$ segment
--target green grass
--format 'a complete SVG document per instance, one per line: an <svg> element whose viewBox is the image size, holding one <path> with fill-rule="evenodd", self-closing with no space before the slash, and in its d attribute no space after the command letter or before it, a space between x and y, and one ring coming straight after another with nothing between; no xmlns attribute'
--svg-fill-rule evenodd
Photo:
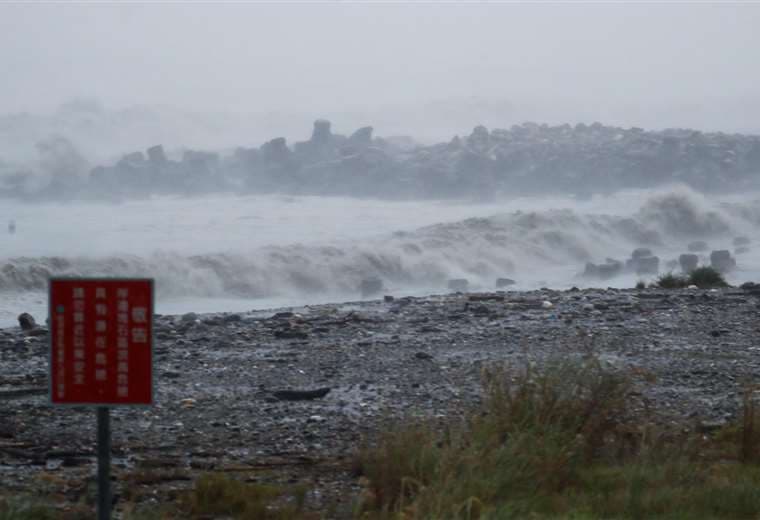
<svg viewBox="0 0 760 520"><path fill-rule="evenodd" d="M53 509L45 505L41 505L38 500L27 497L9 497L7 498L0 498L0 520L53 520L58 518L54 513Z"/></svg>
<svg viewBox="0 0 760 520"><path fill-rule="evenodd" d="M760 518L760 471L753 402L745 398L745 421L710 437L684 432L683 427L664 429L630 409L632 380L608 369L592 358L584 361L551 363L540 371L531 366L516 372L501 368L484 373L485 402L466 421L441 428L421 422L402 423L366 445L356 458L365 488L356 515L363 518L445 519L571 518L576 519L618 518L643 519Z"/></svg>

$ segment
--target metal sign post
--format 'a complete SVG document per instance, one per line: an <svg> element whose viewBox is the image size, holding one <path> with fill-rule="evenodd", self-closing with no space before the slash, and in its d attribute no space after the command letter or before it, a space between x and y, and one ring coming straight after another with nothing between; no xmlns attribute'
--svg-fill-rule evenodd
<svg viewBox="0 0 760 520"><path fill-rule="evenodd" d="M111 459L110 411L108 407L99 407L97 410L97 421L98 433L97 446L98 468L98 485L97 520L109 520L111 511L110 467Z"/></svg>
<svg viewBox="0 0 760 520"><path fill-rule="evenodd" d="M97 520L110 520L112 507L110 475L111 447L110 408L115 406L136 405L149 406L153 400L152 342L153 338L153 281L149 279L62 279L50 279L49 313L50 327L50 403L55 406L97 406L98 506Z"/></svg>

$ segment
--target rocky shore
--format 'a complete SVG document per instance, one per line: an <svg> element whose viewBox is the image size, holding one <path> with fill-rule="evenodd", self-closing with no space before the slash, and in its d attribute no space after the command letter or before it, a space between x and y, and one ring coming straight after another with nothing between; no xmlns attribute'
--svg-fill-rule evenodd
<svg viewBox="0 0 760 520"><path fill-rule="evenodd" d="M236 314L164 316L156 317L154 355L156 394L154 407L113 410L112 421L117 508L128 502L159 503L173 497L206 470L230 472L248 479L307 484L310 508L333 507L338 516L348 516L359 485L351 472L351 457L362 440L396 416L452 417L479 401L481 369L503 361L514 367L560 358L595 355L605 363L634 374L643 413L651 409L688 427L712 428L738 417L744 384L759 382L760 292L749 287L714 290L603 289L455 294L317 306ZM0 330L0 490L16 494L45 493L64 508L94 499L95 413L90 409L52 408L47 404L47 337L38 331L33 335L16 328Z"/></svg>

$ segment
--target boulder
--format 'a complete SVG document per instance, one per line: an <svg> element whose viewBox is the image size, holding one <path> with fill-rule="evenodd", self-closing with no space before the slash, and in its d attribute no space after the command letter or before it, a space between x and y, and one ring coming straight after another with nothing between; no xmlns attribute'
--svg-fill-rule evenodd
<svg viewBox="0 0 760 520"><path fill-rule="evenodd" d="M156 145L147 149L148 160L152 165L157 166L165 165L168 161L164 150L162 145Z"/></svg>
<svg viewBox="0 0 760 520"><path fill-rule="evenodd" d="M37 326L36 322L34 318L31 314L27 313L23 313L18 316L18 321L20 326L23 331L29 331L36 328Z"/></svg>
<svg viewBox="0 0 760 520"><path fill-rule="evenodd" d="M366 297L371 296L378 294L384 290L383 281L378 278L368 278L370 279L365 279L360 282L359 290L360 290L362 297Z"/></svg>
<svg viewBox="0 0 760 520"><path fill-rule="evenodd" d="M480 152L485 152L489 148L490 142L490 135L488 130L485 126L479 125L474 128L472 133L468 139L468 143L473 150Z"/></svg>
<svg viewBox="0 0 760 520"><path fill-rule="evenodd" d="M605 264L594 264L590 262L586 264L584 276L605 279L610 279L623 273L623 264L616 260L607 258Z"/></svg>
<svg viewBox="0 0 760 520"><path fill-rule="evenodd" d="M190 323L194 322L199 319L199 317L196 313L192 312L190 312L183 314L180 318L183 323Z"/></svg>
<svg viewBox="0 0 760 520"><path fill-rule="evenodd" d="M349 144L359 147L365 147L370 146L372 141L373 127L367 126L368 127L363 127L355 131L349 138Z"/></svg>
<svg viewBox="0 0 760 520"><path fill-rule="evenodd" d="M709 248L708 244L704 241L695 241L688 244L688 250L691 252L703 252L708 250Z"/></svg>
<svg viewBox="0 0 760 520"><path fill-rule="evenodd" d="M731 255L729 250L716 250L711 252L710 259L710 263L713 268L722 273L728 272L732 270L736 267L736 260Z"/></svg>
<svg viewBox="0 0 760 520"><path fill-rule="evenodd" d="M311 138L311 142L317 144L325 144L329 142L332 136L331 129L331 125L330 121L323 119L319 119L314 122L312 135Z"/></svg>
<svg viewBox="0 0 760 520"><path fill-rule="evenodd" d="M651 250L647 248L636 248L632 253L631 258L635 260L636 259L643 258L652 257L653 255Z"/></svg>
<svg viewBox="0 0 760 520"><path fill-rule="evenodd" d="M261 146L261 154L265 161L277 163L287 161L291 154L291 152L287 145L286 139L284 137L280 137L270 140Z"/></svg>
<svg viewBox="0 0 760 520"><path fill-rule="evenodd" d="M646 275L653 274L655 275L659 273L659 257L653 256L633 258L627 262L627 267L639 275Z"/></svg>
<svg viewBox="0 0 760 520"><path fill-rule="evenodd" d="M508 278L498 278L496 281L496 288L503 288L514 285L517 283L513 280Z"/></svg>
<svg viewBox="0 0 760 520"><path fill-rule="evenodd" d="M681 270L684 274L688 274L697 269L699 261L699 257L695 254L681 254L679 257L679 262Z"/></svg>
<svg viewBox="0 0 760 520"><path fill-rule="evenodd" d="M467 279L453 279L448 281L448 289L455 292L463 292L467 291L469 283Z"/></svg>
<svg viewBox="0 0 760 520"><path fill-rule="evenodd" d="M131 169L138 168L142 167L146 160L142 152L137 151L125 155L117 162L116 167L119 169Z"/></svg>

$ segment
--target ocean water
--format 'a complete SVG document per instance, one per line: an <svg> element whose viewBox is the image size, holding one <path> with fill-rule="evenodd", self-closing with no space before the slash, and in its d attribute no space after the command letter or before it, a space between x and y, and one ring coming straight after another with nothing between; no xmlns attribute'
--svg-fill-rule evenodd
<svg viewBox="0 0 760 520"><path fill-rule="evenodd" d="M331 197L257 196L218 196L202 198L158 198L120 203L25 203L4 201L0 202L0 327L12 325L19 313L27 311L42 321L46 315L46 289L48 276L148 276L157 279L157 313L242 311L362 299L357 288L363 278L382 278L387 294L419 295L445 292L448 279L467 278L473 290L492 290L497 277L510 277L517 282L513 289L607 286L630 287L640 278L633 273L603 281L579 278L586 261L601 263L607 256L624 261L635 247L648 246L665 262L677 258L692 240L706 240L713 249L733 249L732 238L745 235L751 239L750 251L737 256L738 268L729 277L732 282L760 279L760 193L713 198L677 186L655 190L630 191L580 201L572 198L520 198L498 201L422 201L400 202ZM17 223L14 235L4 230L10 219Z"/></svg>

